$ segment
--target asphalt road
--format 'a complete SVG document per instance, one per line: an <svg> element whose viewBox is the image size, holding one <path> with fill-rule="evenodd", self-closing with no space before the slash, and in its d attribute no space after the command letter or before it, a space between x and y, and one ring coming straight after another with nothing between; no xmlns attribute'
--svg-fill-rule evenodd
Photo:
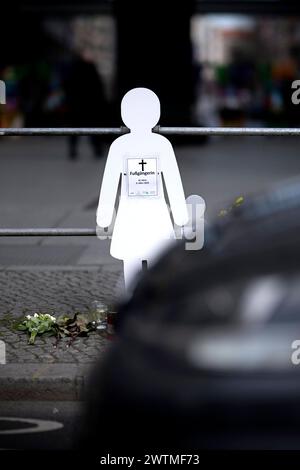
<svg viewBox="0 0 300 470"><path fill-rule="evenodd" d="M80 428L84 407L82 402L78 402L62 401L58 402L46 401L41 402L25 401L12 402L10 401L0 401L0 449L17 450L67 450L72 449L76 433Z"/></svg>

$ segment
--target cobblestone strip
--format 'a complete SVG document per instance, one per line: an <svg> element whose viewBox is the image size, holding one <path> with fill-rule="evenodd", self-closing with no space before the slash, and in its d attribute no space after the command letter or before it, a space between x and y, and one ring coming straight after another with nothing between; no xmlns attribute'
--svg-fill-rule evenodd
<svg viewBox="0 0 300 470"><path fill-rule="evenodd" d="M87 337L78 338L68 347L68 341L63 340L55 347L56 340L52 337L38 337L34 346L27 345L27 335L12 328L13 321L24 313L45 312L53 313L57 315L64 314L72 314L77 311L84 312L88 311L93 300L101 300L109 304L117 303L120 293L120 288L122 277L119 269L111 266L93 270L84 269L76 270L9 270L0 271L0 339L6 343L6 363L71 363L82 364L94 362L109 344L107 336L103 333L93 332Z"/></svg>

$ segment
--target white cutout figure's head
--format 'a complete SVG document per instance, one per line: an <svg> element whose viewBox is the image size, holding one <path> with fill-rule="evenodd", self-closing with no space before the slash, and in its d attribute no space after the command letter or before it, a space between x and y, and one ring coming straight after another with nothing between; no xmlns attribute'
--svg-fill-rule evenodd
<svg viewBox="0 0 300 470"><path fill-rule="evenodd" d="M134 88L125 94L121 103L121 114L124 124L133 131L138 131L142 130L147 131L151 130L157 123L160 117L160 101L154 92L146 88Z"/></svg>

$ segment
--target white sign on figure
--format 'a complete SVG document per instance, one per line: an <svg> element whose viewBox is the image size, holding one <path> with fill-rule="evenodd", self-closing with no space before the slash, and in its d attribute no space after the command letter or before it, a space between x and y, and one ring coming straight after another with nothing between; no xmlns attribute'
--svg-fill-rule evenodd
<svg viewBox="0 0 300 470"><path fill-rule="evenodd" d="M128 175L128 196L157 196L158 192L157 173L157 158L145 158L140 159L135 158L131 159L128 159L127 171ZM148 167L145 170L145 165ZM139 167L140 164L143 167Z"/></svg>
<svg viewBox="0 0 300 470"><path fill-rule="evenodd" d="M126 93L121 104L121 115L124 123L131 132L118 138L112 143L108 155L101 188L97 213L97 226L104 228L109 227L113 218L116 199L119 182L121 175L121 191L119 205L114 225L110 250L112 257L123 260L125 287L128 294L132 290L134 277L140 272L144 261L150 266L175 237L174 229L164 194L162 179L163 176L175 225L184 226L189 220L185 197L176 158L171 144L168 139L151 131L160 119L160 102L155 93L145 88L135 88Z"/></svg>

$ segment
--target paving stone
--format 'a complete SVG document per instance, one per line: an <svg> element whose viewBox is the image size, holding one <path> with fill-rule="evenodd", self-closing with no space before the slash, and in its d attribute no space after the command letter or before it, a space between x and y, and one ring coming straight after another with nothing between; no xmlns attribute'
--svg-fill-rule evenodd
<svg viewBox="0 0 300 470"><path fill-rule="evenodd" d="M14 329L13 324L16 319L22 315L43 311L56 315L65 314L72 314L76 311L88 312L94 300L100 300L108 304L117 304L120 296L120 286L122 282L122 276L118 267L109 266L91 270L87 269L57 270L50 269L40 270L0 270L0 339L6 343L6 358L8 364L63 363L85 364L94 362L107 347L110 342L105 334L100 332L93 332L86 338L77 338L68 347L69 341L60 341L55 348L56 339L52 337L37 337L34 345L28 345L28 335Z"/></svg>

